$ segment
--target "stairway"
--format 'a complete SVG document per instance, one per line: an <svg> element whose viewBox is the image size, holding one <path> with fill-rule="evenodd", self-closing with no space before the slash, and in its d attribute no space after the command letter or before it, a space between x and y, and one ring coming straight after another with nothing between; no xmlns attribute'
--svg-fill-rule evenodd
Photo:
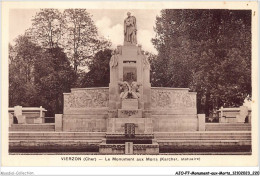
<svg viewBox="0 0 260 176"><path fill-rule="evenodd" d="M251 124L247 123L206 123L205 126L206 131L251 131Z"/></svg>
<svg viewBox="0 0 260 176"><path fill-rule="evenodd" d="M174 132L170 133L168 132L162 133L164 132L158 132L154 134L160 147L160 153L183 153L187 152L191 153L202 152L213 152L217 153L234 152L251 152L251 132L241 131L213 131L208 132Z"/></svg>
<svg viewBox="0 0 260 176"><path fill-rule="evenodd" d="M194 132L154 132L154 139L158 142L160 154L198 154L231 154L233 153L238 154L251 154L251 131L200 131ZM88 153L90 152L98 154L100 145L105 139L107 133L101 132L9 132L9 152L14 153L69 153L73 152L82 153Z"/></svg>
<svg viewBox="0 0 260 176"><path fill-rule="evenodd" d="M76 152L98 152L98 147L99 145L105 137L105 133L95 132L88 133L82 132L9 132L9 152L22 152L27 153L27 152L31 153L38 152Z"/></svg>

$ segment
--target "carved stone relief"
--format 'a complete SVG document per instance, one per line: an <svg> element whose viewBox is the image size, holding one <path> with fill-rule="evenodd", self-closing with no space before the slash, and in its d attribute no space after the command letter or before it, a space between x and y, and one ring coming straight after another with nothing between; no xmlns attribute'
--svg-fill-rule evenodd
<svg viewBox="0 0 260 176"><path fill-rule="evenodd" d="M73 92L70 94L68 94L64 95L64 107L67 108L96 108L107 107L108 105L109 96L108 89L86 89L84 90L80 90Z"/></svg>
<svg viewBox="0 0 260 176"><path fill-rule="evenodd" d="M151 92L151 97L152 107L155 108L163 108L167 109L178 108L196 108L196 95L190 94L188 93L190 92L173 90L156 89L152 89Z"/></svg>

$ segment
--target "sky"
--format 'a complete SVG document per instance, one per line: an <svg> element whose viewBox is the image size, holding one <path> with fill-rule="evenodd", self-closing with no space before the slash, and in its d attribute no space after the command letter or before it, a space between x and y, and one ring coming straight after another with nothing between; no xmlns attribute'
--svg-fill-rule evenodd
<svg viewBox="0 0 260 176"><path fill-rule="evenodd" d="M144 50L157 54L156 50L152 44L151 40L155 35L154 29L156 16L160 16L160 10L158 9L145 10L129 9L112 10L104 9L90 9L86 10L92 15L92 18L96 25L97 26L99 35L104 37L108 39L112 42L112 48L116 48L117 45L123 45L123 22L126 17L127 12L131 12L132 15L136 17L137 21L137 40L138 44L141 44ZM15 39L18 36L24 34L25 30L31 27L31 20L36 13L40 9L11 9L9 15L9 35L10 41L13 45Z"/></svg>

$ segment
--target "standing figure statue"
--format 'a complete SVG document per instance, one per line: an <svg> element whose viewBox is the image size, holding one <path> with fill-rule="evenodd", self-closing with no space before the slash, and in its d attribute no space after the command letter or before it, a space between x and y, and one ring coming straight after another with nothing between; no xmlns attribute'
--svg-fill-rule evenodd
<svg viewBox="0 0 260 176"><path fill-rule="evenodd" d="M130 12L128 12L127 15L128 16L124 21L124 41L132 44L137 44L136 34L137 32L136 23L136 19L133 15L132 17Z"/></svg>

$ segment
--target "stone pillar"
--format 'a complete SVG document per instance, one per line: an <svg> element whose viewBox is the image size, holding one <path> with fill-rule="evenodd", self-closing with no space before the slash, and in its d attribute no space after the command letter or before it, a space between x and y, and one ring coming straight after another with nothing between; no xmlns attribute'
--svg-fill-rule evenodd
<svg viewBox="0 0 260 176"><path fill-rule="evenodd" d="M59 132L62 131L62 114L55 114L55 131Z"/></svg>
<svg viewBox="0 0 260 176"><path fill-rule="evenodd" d="M205 114L198 114L198 131L205 131Z"/></svg>
<svg viewBox="0 0 260 176"><path fill-rule="evenodd" d="M14 116L17 116L22 115L22 106L14 106Z"/></svg>
<svg viewBox="0 0 260 176"><path fill-rule="evenodd" d="M35 124L39 124L44 123L43 113L43 109L41 105L40 108L40 110L39 117L35 118L34 121Z"/></svg>
<svg viewBox="0 0 260 176"><path fill-rule="evenodd" d="M13 119L14 121L13 116L10 112L9 115L9 126L10 128L13 123Z"/></svg>
<svg viewBox="0 0 260 176"><path fill-rule="evenodd" d="M40 117L43 117L43 109L41 105L40 108Z"/></svg>
<svg viewBox="0 0 260 176"><path fill-rule="evenodd" d="M14 109L14 115L17 119L18 120L18 124L25 124L26 122L26 117L22 115L22 106L15 106Z"/></svg>
<svg viewBox="0 0 260 176"><path fill-rule="evenodd" d="M248 108L245 106L240 106L240 108L239 115L236 116L237 120L237 122L242 123L246 122L245 121L245 119L248 114Z"/></svg>
<svg viewBox="0 0 260 176"><path fill-rule="evenodd" d="M220 116L219 123L226 123L226 118L224 116L224 112L223 114L224 109L222 106L220 109Z"/></svg>
<svg viewBox="0 0 260 176"><path fill-rule="evenodd" d="M251 114L248 114L248 123L251 124Z"/></svg>
<svg viewBox="0 0 260 176"><path fill-rule="evenodd" d="M127 155L133 154L133 142L125 142L125 154L129 154Z"/></svg>

